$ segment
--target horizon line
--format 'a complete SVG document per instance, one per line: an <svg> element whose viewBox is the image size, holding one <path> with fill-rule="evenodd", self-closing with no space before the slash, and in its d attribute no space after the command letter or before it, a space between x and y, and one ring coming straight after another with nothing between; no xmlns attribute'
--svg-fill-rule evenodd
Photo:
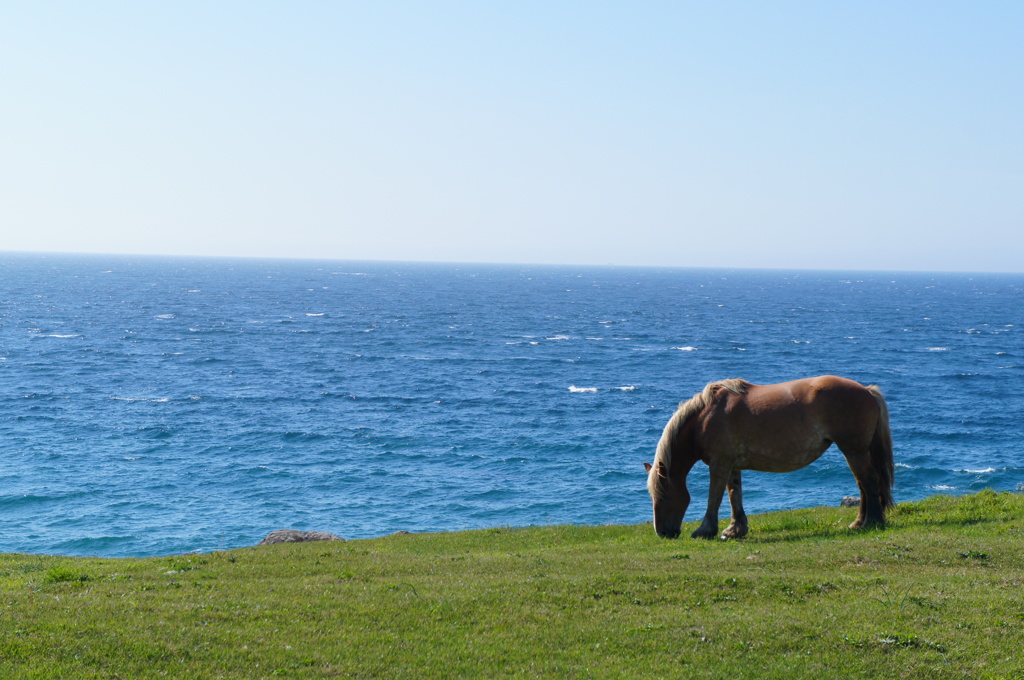
<svg viewBox="0 0 1024 680"><path fill-rule="evenodd" d="M187 254L181 253L137 253L82 251L0 250L0 255L139 258L267 261L290 262L324 262L382 264L472 266L544 267L594 269L663 269L725 271L864 273L879 274L945 274L1022 276L1024 271L989 270L968 270L862 268L781 267L729 265L687 265L595 263L569 263L502 261L438 260L351 258L307 256L238 255Z"/></svg>

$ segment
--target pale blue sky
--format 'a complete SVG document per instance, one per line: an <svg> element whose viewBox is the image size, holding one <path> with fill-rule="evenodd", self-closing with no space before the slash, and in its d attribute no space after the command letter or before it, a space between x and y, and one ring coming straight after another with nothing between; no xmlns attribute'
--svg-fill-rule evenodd
<svg viewBox="0 0 1024 680"><path fill-rule="evenodd" d="M1024 271L1024 2L497 2L95 2L3 3L0 25L0 250L587 264L989 271Z"/></svg>

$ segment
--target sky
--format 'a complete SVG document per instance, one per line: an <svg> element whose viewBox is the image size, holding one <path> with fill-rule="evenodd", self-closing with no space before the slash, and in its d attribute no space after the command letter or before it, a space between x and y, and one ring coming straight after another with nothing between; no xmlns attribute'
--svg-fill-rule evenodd
<svg viewBox="0 0 1024 680"><path fill-rule="evenodd" d="M1009 1L719 2L604 2L600 0L349 1L58 2L3 3L0 21L0 251L28 251L512 263L947 271L1024 272L1024 2Z"/></svg>

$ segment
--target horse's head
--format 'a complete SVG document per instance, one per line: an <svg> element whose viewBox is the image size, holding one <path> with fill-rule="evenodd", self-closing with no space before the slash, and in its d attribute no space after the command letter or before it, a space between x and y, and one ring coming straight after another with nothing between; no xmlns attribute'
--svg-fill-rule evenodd
<svg viewBox="0 0 1024 680"><path fill-rule="evenodd" d="M685 481L685 474L676 479L672 479L664 464L656 461L654 465L643 463L648 473L648 489L653 502L654 526L656 533L660 536L666 538L676 538L680 535L682 521L689 504L690 498Z"/></svg>
<svg viewBox="0 0 1024 680"><path fill-rule="evenodd" d="M675 538L680 535L682 521L690 501L690 496L686 486L686 479L691 468L699 457L693 445L693 428L691 416L704 407L705 399L699 394L680 406L665 427L658 444L653 464L644 463L648 476L648 488L653 504L655 530L660 537Z"/></svg>

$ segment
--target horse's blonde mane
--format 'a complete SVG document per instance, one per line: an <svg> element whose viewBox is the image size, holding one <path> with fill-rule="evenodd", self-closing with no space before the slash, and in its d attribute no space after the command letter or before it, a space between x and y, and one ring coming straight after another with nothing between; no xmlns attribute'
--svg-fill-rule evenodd
<svg viewBox="0 0 1024 680"><path fill-rule="evenodd" d="M659 441L653 464L653 468L667 471L671 464L671 442L675 433L688 419L704 410L714 399L717 394L723 390L740 395L746 394L751 384L743 379L726 379L707 384L702 391L696 394L688 400L680 403L676 411L667 424Z"/></svg>

